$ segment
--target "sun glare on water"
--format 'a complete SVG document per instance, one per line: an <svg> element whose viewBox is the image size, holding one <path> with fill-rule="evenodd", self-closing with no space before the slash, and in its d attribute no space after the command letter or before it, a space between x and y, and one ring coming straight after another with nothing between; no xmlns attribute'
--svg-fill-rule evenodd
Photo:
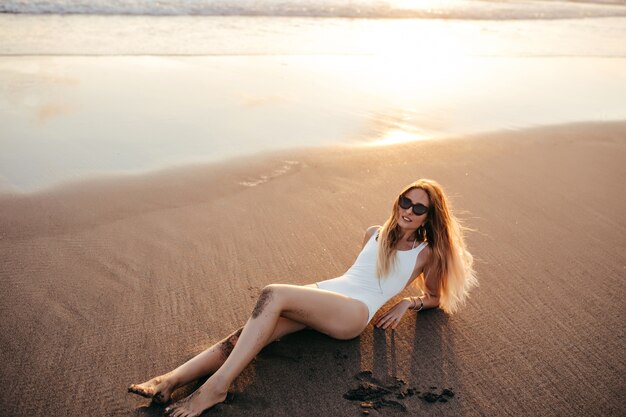
<svg viewBox="0 0 626 417"><path fill-rule="evenodd" d="M394 130L390 130L387 132L380 138L372 142L368 143L369 146L383 146L404 143L416 141L421 140L427 140L431 138L427 135L410 132L403 130L396 129Z"/></svg>
<svg viewBox="0 0 626 417"><path fill-rule="evenodd" d="M475 66L471 64L471 58L466 40L461 32L450 32L442 22L406 21L388 21L383 30L360 32L360 40L371 52L366 62L359 61L359 66L346 66L344 62L334 70L334 75L344 71L346 82L374 97L373 106L370 110L375 118L378 114L395 115L403 120L401 124L391 123L384 130L377 124L366 141L376 146L394 144L432 138L422 133L432 131L434 120L424 118L430 112L424 109L445 108L451 97L459 94L467 87L462 80L474 77ZM413 115L406 118L402 115Z"/></svg>

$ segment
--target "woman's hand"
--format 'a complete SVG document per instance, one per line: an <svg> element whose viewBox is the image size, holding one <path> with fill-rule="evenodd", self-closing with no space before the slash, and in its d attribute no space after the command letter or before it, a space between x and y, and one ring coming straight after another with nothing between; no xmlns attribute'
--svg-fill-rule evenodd
<svg viewBox="0 0 626 417"><path fill-rule="evenodd" d="M381 328L386 329L390 327L395 330L401 319L411 305L411 302L407 299L403 299L393 307L389 310L376 322L375 326Z"/></svg>

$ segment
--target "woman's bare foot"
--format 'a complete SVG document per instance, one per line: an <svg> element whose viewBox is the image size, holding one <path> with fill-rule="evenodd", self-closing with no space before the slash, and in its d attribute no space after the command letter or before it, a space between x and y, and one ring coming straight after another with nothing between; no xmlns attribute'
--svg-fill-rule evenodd
<svg viewBox="0 0 626 417"><path fill-rule="evenodd" d="M128 388L128 392L136 394L146 398L150 398L157 403L165 403L170 400L171 394L176 387L176 385L170 377L169 373L164 375L158 376L146 382L139 384L133 384Z"/></svg>
<svg viewBox="0 0 626 417"><path fill-rule="evenodd" d="M165 413L173 417L197 417L204 411L226 400L228 390L214 389L207 380L207 383L206 383L193 393L184 399L177 402L165 408Z"/></svg>

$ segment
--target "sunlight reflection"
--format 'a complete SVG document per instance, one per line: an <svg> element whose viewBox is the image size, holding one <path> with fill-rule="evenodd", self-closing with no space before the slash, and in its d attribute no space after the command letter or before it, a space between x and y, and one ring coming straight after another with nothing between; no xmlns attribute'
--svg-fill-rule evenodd
<svg viewBox="0 0 626 417"><path fill-rule="evenodd" d="M459 33L454 34L449 31L443 30L442 23L434 22L426 27L422 25L407 25L408 22L399 22L395 29L386 33L370 41L376 44L379 77L384 81L385 87L400 96L415 93L413 86L417 80L422 87L431 86L441 93L441 86L445 89L444 80L450 80L450 74L466 68L466 54L467 46L466 41Z"/></svg>
<svg viewBox="0 0 626 417"><path fill-rule="evenodd" d="M450 106L456 96L471 95L475 88L473 80L480 79L480 71L471 55L471 42L477 42L462 29L450 32L445 22L436 21L398 20L387 24L383 30L354 31L359 35L351 43L361 45L360 49L369 51L367 56L356 58L334 57L313 62L308 67L325 73L328 78L341 79L346 90L357 91L363 95L363 102L368 104L364 114L386 113L392 107L395 114L408 114L412 116L380 129L377 125L365 137L365 142L377 146L432 138L424 133L436 130L438 126L445 126L456 117L456 110ZM437 117L429 117L433 112Z"/></svg>
<svg viewBox="0 0 626 417"><path fill-rule="evenodd" d="M398 120L385 120L387 126L374 126L364 138L368 145L381 146L433 138L427 132L431 132L441 125L445 128L450 120L454 120L456 113L450 106L456 96L470 95L465 91L475 89L474 84L470 82L480 75L469 51L470 43L476 41L461 30L456 32L448 30L444 22L433 21L425 22L413 20L407 21L398 20L385 26L385 30L357 31L359 39L354 41L373 53L365 57L346 59L342 57L334 57L323 60L318 59L307 67L326 72L326 76L336 79L341 78L346 89L362 92L364 103L369 103L363 112L370 115L379 113L386 114L391 107L396 115L410 115ZM432 112L438 116L432 117Z"/></svg>
<svg viewBox="0 0 626 417"><path fill-rule="evenodd" d="M410 132L397 129L388 131L383 137L372 142L368 143L368 146L384 146L389 145L409 142L421 140L427 140L432 138L427 135L414 132Z"/></svg>

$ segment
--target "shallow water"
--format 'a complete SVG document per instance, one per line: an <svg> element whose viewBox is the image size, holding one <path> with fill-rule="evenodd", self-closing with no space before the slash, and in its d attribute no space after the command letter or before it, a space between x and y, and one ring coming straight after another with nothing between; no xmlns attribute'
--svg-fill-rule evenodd
<svg viewBox="0 0 626 417"><path fill-rule="evenodd" d="M279 149L337 144L372 145L455 136L484 131L582 121L626 119L626 18L564 20L492 21L408 19L372 19L173 16L62 16L0 15L0 146L0 189L31 191L69 180L111 173L144 171L193 162L208 162Z"/></svg>

